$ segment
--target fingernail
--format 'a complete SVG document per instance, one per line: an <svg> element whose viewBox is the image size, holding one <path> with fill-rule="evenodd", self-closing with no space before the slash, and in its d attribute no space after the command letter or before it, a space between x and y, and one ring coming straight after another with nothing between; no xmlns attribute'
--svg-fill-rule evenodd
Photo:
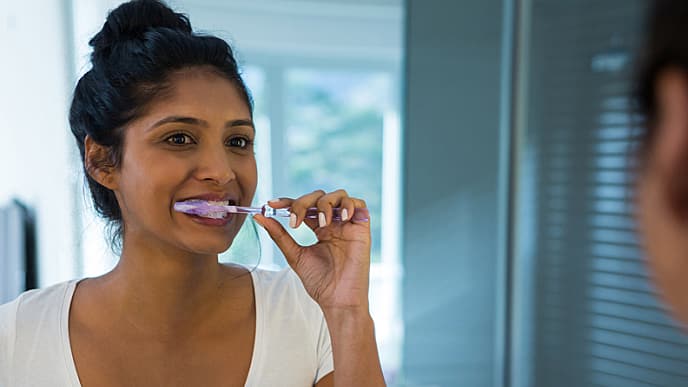
<svg viewBox="0 0 688 387"><path fill-rule="evenodd" d="M291 228L296 228L296 223L297 219L296 214L292 214L294 213L290 214L290 218L289 225Z"/></svg>
<svg viewBox="0 0 688 387"><path fill-rule="evenodd" d="M267 202L269 203L276 203L280 202L280 199L278 198L274 199L272 199Z"/></svg>
<svg viewBox="0 0 688 387"><path fill-rule="evenodd" d="M326 218L324 213L322 212L321 211L318 215L319 225L321 228L326 226Z"/></svg>
<svg viewBox="0 0 688 387"><path fill-rule="evenodd" d="M347 221L348 219L348 213L347 209L342 209L341 212L341 217L342 221Z"/></svg>

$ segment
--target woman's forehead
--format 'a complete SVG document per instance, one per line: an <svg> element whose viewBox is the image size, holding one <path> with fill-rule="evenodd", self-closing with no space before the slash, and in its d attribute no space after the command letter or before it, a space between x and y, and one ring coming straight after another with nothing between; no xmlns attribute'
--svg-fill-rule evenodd
<svg viewBox="0 0 688 387"><path fill-rule="evenodd" d="M216 120L219 116L226 120L241 120L250 121L251 117L249 107L246 101L242 98L237 86L232 82L221 76L201 71L190 76L186 73L173 76L169 79L169 89L152 100L146 110L141 121L156 121L170 116L189 117L204 121Z"/></svg>

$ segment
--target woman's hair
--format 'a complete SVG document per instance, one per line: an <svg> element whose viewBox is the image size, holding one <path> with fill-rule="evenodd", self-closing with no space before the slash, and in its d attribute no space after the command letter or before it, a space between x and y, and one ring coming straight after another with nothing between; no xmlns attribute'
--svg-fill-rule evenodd
<svg viewBox="0 0 688 387"><path fill-rule="evenodd" d="M656 82L661 72L669 68L676 68L688 73L688 24L688 0L653 0L646 22L645 31L645 43L640 55L640 63L636 81L635 98L638 110L643 115L644 119L642 142L645 150L652 144L655 136L653 125L657 118Z"/></svg>
<svg viewBox="0 0 688 387"><path fill-rule="evenodd" d="M657 82L662 72L668 69L676 69L688 75L688 12L688 0L653 0L645 27L645 43L641 52L635 88L635 105L643 120L639 137L639 147L642 164L646 164L651 153L657 135L659 110L657 94ZM678 160L678 168L674 168L671 176L667 180L667 199L675 214L688 220L688 177L685 173L688 168L688 144L682 144L686 147Z"/></svg>
<svg viewBox="0 0 688 387"><path fill-rule="evenodd" d="M102 28L89 42L93 50L91 56L92 68L79 79L74 92L69 115L70 126L79 148L86 178L96 211L110 223L112 247L119 246L124 233L121 211L113 191L99 184L90 174L95 168L115 168L120 165L126 125L143 114L151 102L170 91L171 85L170 77L173 73L192 67L203 67L231 81L237 88L252 114L252 100L239 72L231 47L222 39L193 32L188 18L185 14L176 13L159 0L133 0L119 6L110 12ZM85 139L87 135L96 143L108 150L91 165L85 161Z"/></svg>

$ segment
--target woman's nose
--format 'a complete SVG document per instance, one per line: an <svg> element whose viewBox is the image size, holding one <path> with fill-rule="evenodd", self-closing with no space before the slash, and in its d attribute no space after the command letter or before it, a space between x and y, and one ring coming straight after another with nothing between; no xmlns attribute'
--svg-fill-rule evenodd
<svg viewBox="0 0 688 387"><path fill-rule="evenodd" d="M197 170L197 177L199 180L212 182L218 185L224 185L228 183L236 177L231 164L227 149L223 146L209 146L199 150L199 164Z"/></svg>

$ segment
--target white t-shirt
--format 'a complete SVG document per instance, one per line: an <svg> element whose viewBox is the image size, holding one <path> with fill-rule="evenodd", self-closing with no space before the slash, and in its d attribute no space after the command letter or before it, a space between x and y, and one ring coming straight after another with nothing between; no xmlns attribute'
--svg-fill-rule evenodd
<svg viewBox="0 0 688 387"><path fill-rule="evenodd" d="M255 269L252 273L256 311L256 323L254 348L246 386L286 386L302 387L311 386L334 369L329 332L321 310L306 292L297 276L290 268L278 272ZM43 289L27 291L11 302L0 306L0 387L29 386L80 386L71 351L68 327L69 310L77 281L73 280Z"/></svg>

